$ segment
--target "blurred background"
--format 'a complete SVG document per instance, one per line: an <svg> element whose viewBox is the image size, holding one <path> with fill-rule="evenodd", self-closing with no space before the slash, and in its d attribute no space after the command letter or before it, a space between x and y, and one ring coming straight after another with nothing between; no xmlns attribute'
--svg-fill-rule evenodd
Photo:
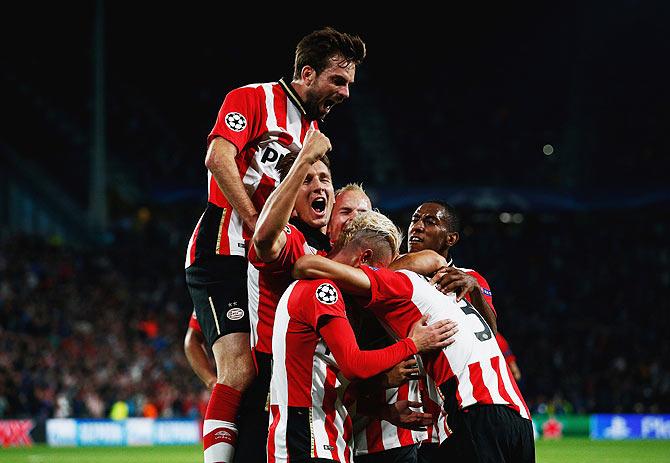
<svg viewBox="0 0 670 463"><path fill-rule="evenodd" d="M129 416L199 418L209 396L184 359L182 344L192 307L184 281L183 264L187 240L206 202L205 142L226 93L237 86L291 77L294 46L303 35L326 25L362 36L369 55L358 69L350 100L335 109L321 126L333 143L333 173L336 186L361 181L377 207L406 230L412 211L423 201L440 198L455 204L463 218L461 241L453 251L456 265L477 269L491 284L500 329L516 355L522 376L520 387L534 414L670 413L670 360L667 331L670 282L670 120L668 3L659 1L624 0L611 2L566 2L517 7L508 4L434 13L428 5L366 17L351 7L330 16L315 13L307 3L298 17L280 8L248 10L192 4L110 2L32 5L1 17L0 94L4 118L0 130L0 418L108 418L116 403L125 402Z"/></svg>

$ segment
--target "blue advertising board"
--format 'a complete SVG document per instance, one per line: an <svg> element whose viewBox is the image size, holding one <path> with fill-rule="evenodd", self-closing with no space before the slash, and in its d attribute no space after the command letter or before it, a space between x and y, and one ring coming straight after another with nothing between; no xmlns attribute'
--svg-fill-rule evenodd
<svg viewBox="0 0 670 463"><path fill-rule="evenodd" d="M615 440L636 439L670 439L670 415L652 415L630 414L597 414L591 416L590 429L590 435L591 439L611 439Z"/></svg>
<svg viewBox="0 0 670 463"><path fill-rule="evenodd" d="M194 444L200 442L201 437L200 424L195 420L152 419L142 418L131 418L126 420L118 421L99 419L48 419L46 425L47 443L51 446L122 446L145 445L177 445Z"/></svg>

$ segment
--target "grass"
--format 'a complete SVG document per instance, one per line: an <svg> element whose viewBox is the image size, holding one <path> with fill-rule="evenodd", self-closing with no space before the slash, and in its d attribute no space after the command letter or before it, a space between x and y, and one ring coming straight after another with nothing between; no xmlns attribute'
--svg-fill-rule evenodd
<svg viewBox="0 0 670 463"><path fill-rule="evenodd" d="M36 445L31 448L18 448L0 449L0 462L5 463L166 463L202 463L201 446L174 446L121 448L117 447L65 448L50 448L43 445ZM591 441L585 438L566 438L561 440L541 440L536 443L537 463L666 463L670 463L670 441L643 440L639 441Z"/></svg>

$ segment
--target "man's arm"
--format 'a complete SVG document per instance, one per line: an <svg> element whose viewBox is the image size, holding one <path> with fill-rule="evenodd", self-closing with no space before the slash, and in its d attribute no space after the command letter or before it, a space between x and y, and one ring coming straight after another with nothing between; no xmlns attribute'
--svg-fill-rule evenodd
<svg viewBox="0 0 670 463"><path fill-rule="evenodd" d="M193 370L206 386L210 391L216 383L217 379L216 373L207 354L204 337L201 333L189 326L184 341L184 349L186 357Z"/></svg>
<svg viewBox="0 0 670 463"><path fill-rule="evenodd" d="M293 267L292 276L296 279L329 279L335 282L338 287L344 292L356 296L371 296L371 281L362 269L352 267L348 265L339 263L318 255L306 255L299 258Z"/></svg>
<svg viewBox="0 0 670 463"><path fill-rule="evenodd" d="M238 151L236 146L224 138L220 137L216 137L212 141L209 146L205 161L205 165L214 177L219 187L231 205L240 215L245 225L252 231L255 229L256 222L258 218L258 213L247 192L241 179L235 159Z"/></svg>
<svg viewBox="0 0 670 463"><path fill-rule="evenodd" d="M449 321L441 320L431 325L425 325L426 316L415 324L409 337L383 349L364 351L360 350L351 326L346 318L340 317L326 317L326 321L319 328L319 333L323 338L334 357L342 373L351 381L370 378L392 367L404 359L414 354L426 352L443 348L455 342L451 338L457 331Z"/></svg>
<svg viewBox="0 0 670 463"><path fill-rule="evenodd" d="M253 244L257 257L264 262L272 262L277 259L286 243L286 237L282 232L289 220L300 188L311 166L331 149L330 141L320 131L310 128L305 137L302 148L289 172L286 177L268 198L258 218L257 226L253 236Z"/></svg>
<svg viewBox="0 0 670 463"><path fill-rule="evenodd" d="M411 253L409 253L399 257L389 265L389 270L395 270L404 269L412 271L419 274L428 276L432 275L441 268L447 266L447 261L443 256L432 250L427 250L429 249Z"/></svg>

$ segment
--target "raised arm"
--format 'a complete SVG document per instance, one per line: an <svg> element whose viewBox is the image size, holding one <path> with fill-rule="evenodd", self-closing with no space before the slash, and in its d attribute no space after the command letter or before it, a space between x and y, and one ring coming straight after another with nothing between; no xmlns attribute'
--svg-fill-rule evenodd
<svg viewBox="0 0 670 463"><path fill-rule="evenodd" d="M254 206L244 186L235 160L238 150L234 144L222 137L218 137L213 139L209 146L205 160L205 164L207 168L213 175L219 187L231 205L233 209L239 213L245 225L252 231L255 229L256 222L258 218L258 212Z"/></svg>
<svg viewBox="0 0 670 463"><path fill-rule="evenodd" d="M326 136L317 130L310 128L305 137L302 148L289 172L286 177L268 198L259 216L253 238L253 245L258 258L264 262L272 262L277 259L286 243L286 238L282 231L290 219L298 192L308 173L310 167L331 149L330 142Z"/></svg>

